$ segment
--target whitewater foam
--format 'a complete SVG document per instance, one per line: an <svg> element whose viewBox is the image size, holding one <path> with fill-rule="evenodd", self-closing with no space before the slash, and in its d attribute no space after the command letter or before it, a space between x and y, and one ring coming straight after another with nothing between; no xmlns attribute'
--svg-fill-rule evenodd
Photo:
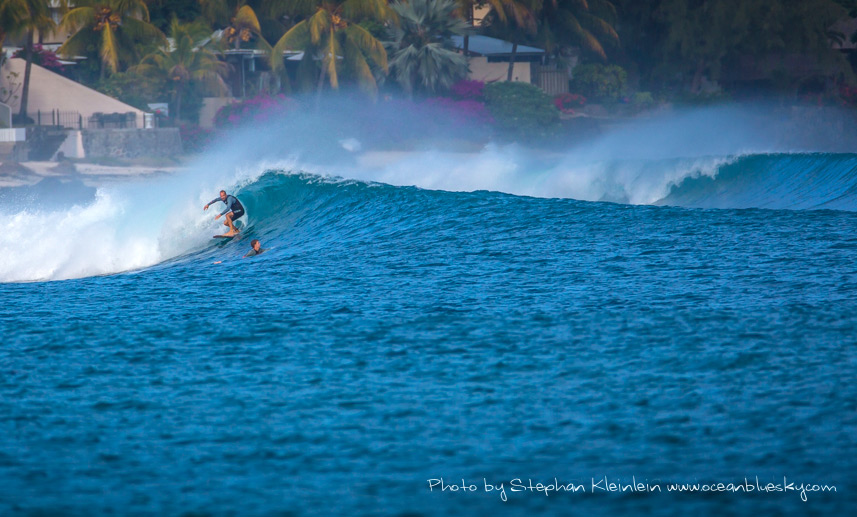
<svg viewBox="0 0 857 517"><path fill-rule="evenodd" d="M12 213L7 229L0 234L0 250L4 259L0 262L0 282L12 282L68 279L130 271L154 265L208 247L213 233L221 233L223 219L214 222L214 216L220 212L217 205L205 212L201 208L214 197L221 188L232 190L250 184L271 167L293 167L293 162L281 161L260 164L254 167L216 167L212 164L202 164L168 177L155 178L143 184L139 181L99 188L91 202L68 207L53 207L41 205ZM248 212L247 221L253 216Z"/></svg>
<svg viewBox="0 0 857 517"><path fill-rule="evenodd" d="M20 212L11 216L10 224L0 235L0 249L4 250L3 259L0 263L0 281L7 282L74 278L104 274L134 269L157 263L161 259L156 240L150 235L126 232L120 223L127 214L122 203L105 191L98 191L95 201L86 206L75 206L68 210L53 212Z"/></svg>
<svg viewBox="0 0 857 517"><path fill-rule="evenodd" d="M504 146L488 145L482 151L473 153L457 153L438 151L406 153L364 153L358 162L359 166L344 169L345 176L367 181L373 181L398 186L412 186L435 190L468 192L480 190L495 191L516 195L546 198L569 198L588 201L610 201L634 204L652 204L665 197L673 186L688 178L703 176L715 177L721 167L739 158L739 156L716 156L651 160L612 160L578 156L573 153L566 155L530 151L515 145Z"/></svg>

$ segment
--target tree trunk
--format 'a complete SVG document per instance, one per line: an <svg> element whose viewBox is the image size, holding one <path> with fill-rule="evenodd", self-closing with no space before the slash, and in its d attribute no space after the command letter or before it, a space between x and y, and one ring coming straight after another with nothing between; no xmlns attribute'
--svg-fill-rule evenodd
<svg viewBox="0 0 857 517"><path fill-rule="evenodd" d="M463 41L463 53L465 57L469 57L469 34L465 34ZM473 27L473 5L468 5L468 11L466 15L466 20L471 27Z"/></svg>
<svg viewBox="0 0 857 517"><path fill-rule="evenodd" d="M25 56L26 62L24 80L20 106L19 117L22 123L26 123L27 115L29 89L32 61L32 56L34 35L34 31L31 27L27 34L27 37L25 51Z"/></svg>
<svg viewBox="0 0 857 517"><path fill-rule="evenodd" d="M324 84L326 76L326 72L327 66L326 59L321 60L321 69L317 86L317 95L318 99L320 99Z"/></svg>
<svg viewBox="0 0 857 517"><path fill-rule="evenodd" d="M174 119L177 125L181 124L180 123L181 115L182 95L181 90L177 88L176 97L175 115Z"/></svg>
<svg viewBox="0 0 857 517"><path fill-rule="evenodd" d="M510 58L507 76L507 81L511 82L513 77L513 73L515 61L518 45L516 42L513 42L512 52Z"/></svg>

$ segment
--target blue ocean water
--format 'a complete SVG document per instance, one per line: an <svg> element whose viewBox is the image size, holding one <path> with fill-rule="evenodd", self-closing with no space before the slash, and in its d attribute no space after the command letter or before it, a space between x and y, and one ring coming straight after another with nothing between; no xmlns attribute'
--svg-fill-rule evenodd
<svg viewBox="0 0 857 517"><path fill-rule="evenodd" d="M543 168L500 184L533 197L467 187L454 193L436 175L421 181L432 189L330 177L349 172L263 166L226 184L248 208L247 228L231 243L207 238L222 228L200 209L223 183L190 175L146 181L100 190L96 199L70 209L23 208L13 214L14 225L39 236L22 249L3 240L0 294L0 513L16 515L535 515L749 515L845 515L857 507L857 266L857 155L759 154L719 157L706 162L612 163L598 168L599 178L614 178L613 186L582 187ZM743 484L740 492L667 492L668 483ZM522 485L578 484L582 492L512 491L515 478ZM607 492L600 487L636 482L661 486L661 492ZM254 259L241 259L254 237L269 251ZM800 484L834 486L835 492L800 492ZM667 183L650 180L652 169L669 171ZM192 184L192 200L170 197ZM768 482L783 486L799 489L760 491ZM402 178L388 170L380 179Z"/></svg>

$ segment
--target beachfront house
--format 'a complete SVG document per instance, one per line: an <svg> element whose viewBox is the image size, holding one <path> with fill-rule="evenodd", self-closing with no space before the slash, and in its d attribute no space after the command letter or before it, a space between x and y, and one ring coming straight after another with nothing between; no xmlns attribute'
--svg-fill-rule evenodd
<svg viewBox="0 0 857 517"><path fill-rule="evenodd" d="M0 131L0 156L20 160L48 160L56 158L61 151L65 157L78 158L103 156L126 157L149 156L173 156L181 153L181 141L176 128L154 128L154 116L36 64L32 64L27 112L30 120L24 133L19 127L14 131ZM12 92L19 91L24 77L25 60L18 58L5 59L0 72L0 89ZM13 93L6 101L6 108L0 106L0 116L8 109L9 113L19 113L21 96Z"/></svg>

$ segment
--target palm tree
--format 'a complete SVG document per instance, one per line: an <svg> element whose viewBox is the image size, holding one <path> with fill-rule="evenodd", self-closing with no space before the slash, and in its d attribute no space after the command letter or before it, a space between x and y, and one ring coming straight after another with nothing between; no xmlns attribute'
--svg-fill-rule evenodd
<svg viewBox="0 0 857 517"><path fill-rule="evenodd" d="M370 61L386 72L387 68L387 55L382 43L365 29L352 20L364 17L385 20L393 19L395 15L385 0L280 0L285 2L282 12L305 17L285 33L275 45L271 54L271 66L275 71L283 67L283 52L291 49L304 51L302 66L305 71L313 60L321 61L317 89L319 94L327 78L332 89L338 89L340 72L346 67L355 73L361 86L371 93L377 92L377 84L370 65Z"/></svg>
<svg viewBox="0 0 857 517"><path fill-rule="evenodd" d="M203 15L214 28L223 28L229 26L230 22L237 12L243 7L248 7L246 0L199 0Z"/></svg>
<svg viewBox="0 0 857 517"><path fill-rule="evenodd" d="M173 98L175 120L181 120L182 97L185 91L199 84L213 91L221 93L227 89L221 77L227 72L228 65L219 60L211 50L200 46L200 42L209 36L207 27L200 24L180 24L177 18L173 18L170 28L170 38L173 44L169 47L163 47L143 58L140 64L134 67L133 71L142 74L150 74L162 76L171 86L171 94Z"/></svg>
<svg viewBox="0 0 857 517"><path fill-rule="evenodd" d="M219 42L221 50L240 50L244 44L248 44L270 55L271 47L262 34L262 29L256 13L252 7L243 0L200 0L205 15L217 27L222 27ZM242 95L243 97L246 88L245 75L245 55L240 55L236 64L240 69L240 80ZM251 60L256 58L250 55ZM232 13L231 19L228 13Z"/></svg>
<svg viewBox="0 0 857 517"><path fill-rule="evenodd" d="M144 0L75 0L75 7L66 13L61 22L61 28L77 32L58 49L58 53L67 54L83 53L88 45L95 43L98 47L101 60L101 73L102 79L108 69L113 73L117 72L121 60L131 60L136 54L136 49L141 41L156 42L161 45L166 44L166 39L162 32L149 23L149 14ZM101 41L95 42L96 37Z"/></svg>
<svg viewBox="0 0 857 517"><path fill-rule="evenodd" d="M607 58L604 46L605 42L618 46L619 38L613 26L616 20L616 8L610 0L544 0L539 17L540 28L537 40L550 54L563 47L578 45L603 60Z"/></svg>
<svg viewBox="0 0 857 517"><path fill-rule="evenodd" d="M34 36L35 31L44 32L54 30L55 24L50 15L50 10L47 0L17 0L19 7L27 15L20 22L19 28L27 31L25 47L25 59L26 61L24 79L22 90L19 114L18 116L22 121L27 121L27 115L29 92L29 87L32 64Z"/></svg>
<svg viewBox="0 0 857 517"><path fill-rule="evenodd" d="M537 27L536 17L541 10L543 0L506 0L504 7L506 11L515 13L515 17L504 16L501 11L494 9L490 12L487 21L495 33L511 40L512 46L507 75L507 82L512 80L519 40L524 40L536 33Z"/></svg>
<svg viewBox="0 0 857 517"><path fill-rule="evenodd" d="M475 7L480 6L488 6L501 22L506 23L508 18L512 18L515 24L522 26L526 25L526 12L517 8L518 0L455 0L457 6L456 11L456 15L468 23L468 25L473 25L473 12ZM465 33L464 37L463 52L466 57L469 53L469 35Z"/></svg>
<svg viewBox="0 0 857 517"><path fill-rule="evenodd" d="M13 33L20 29L23 21L29 16L24 2L20 0L0 0L0 49L1 51L7 34Z"/></svg>
<svg viewBox="0 0 857 517"><path fill-rule="evenodd" d="M451 15L456 8L455 0L411 0L406 3L396 3L391 6L398 15L400 24L389 30L392 40L386 44L391 58L389 63L391 72L406 91L411 94L417 89L433 93L440 89L447 89L456 81L467 76L468 68L467 60L464 55L457 52L450 38L454 35L467 35L471 25Z"/></svg>
<svg viewBox="0 0 857 517"><path fill-rule="evenodd" d="M255 37L257 42L264 50L269 51L270 46L261 34L261 26L254 10L249 5L242 5L236 9L235 15L230 21L229 25L223 30L222 41L228 45L235 49L239 49L242 43L246 43L251 41Z"/></svg>

